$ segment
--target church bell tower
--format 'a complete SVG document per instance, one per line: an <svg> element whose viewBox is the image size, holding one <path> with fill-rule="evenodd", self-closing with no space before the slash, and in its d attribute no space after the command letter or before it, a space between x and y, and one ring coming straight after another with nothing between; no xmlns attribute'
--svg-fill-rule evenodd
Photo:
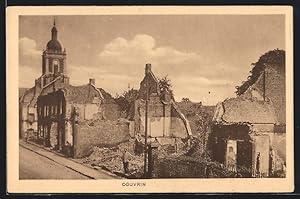
<svg viewBox="0 0 300 199"><path fill-rule="evenodd" d="M58 40L58 32L56 26L55 21L54 19L53 26L51 32L51 40L47 43L46 50L43 50L42 59L42 72L41 81L42 87L43 87L54 80L55 79L60 76L63 80L64 83L68 84L69 82L69 78L67 73L66 54L66 50L61 48L63 47L62 46Z"/></svg>

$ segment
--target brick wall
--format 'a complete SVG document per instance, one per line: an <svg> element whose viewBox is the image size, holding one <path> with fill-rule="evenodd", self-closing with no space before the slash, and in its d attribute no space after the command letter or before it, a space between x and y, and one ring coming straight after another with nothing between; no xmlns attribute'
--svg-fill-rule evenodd
<svg viewBox="0 0 300 199"><path fill-rule="evenodd" d="M88 156L92 151L93 146L97 146L101 147L118 145L118 144L129 140L129 124L125 122L112 121L104 120L89 120L91 121L86 121L78 123L78 129L74 136L76 136L74 146L74 157L77 158Z"/></svg>
<svg viewBox="0 0 300 199"><path fill-rule="evenodd" d="M285 105L286 101L285 92L285 73L280 72L273 68L276 66L271 66L266 69L266 80L265 78L266 84L265 90L266 92L266 96L270 98L272 101L275 108L276 115L278 119L280 124L284 124L286 123L285 119L286 111ZM262 91L263 91L263 78L261 78L260 81L256 82L256 86Z"/></svg>

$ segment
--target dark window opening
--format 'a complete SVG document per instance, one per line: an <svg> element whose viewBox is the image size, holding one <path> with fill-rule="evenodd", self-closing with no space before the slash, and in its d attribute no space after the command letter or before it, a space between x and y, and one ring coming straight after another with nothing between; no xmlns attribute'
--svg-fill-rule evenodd
<svg viewBox="0 0 300 199"><path fill-rule="evenodd" d="M54 67L54 72L55 74L58 73L58 64L55 64Z"/></svg>
<svg viewBox="0 0 300 199"><path fill-rule="evenodd" d="M34 121L34 115L35 114L31 113L29 114L28 115L28 121L31 125Z"/></svg>

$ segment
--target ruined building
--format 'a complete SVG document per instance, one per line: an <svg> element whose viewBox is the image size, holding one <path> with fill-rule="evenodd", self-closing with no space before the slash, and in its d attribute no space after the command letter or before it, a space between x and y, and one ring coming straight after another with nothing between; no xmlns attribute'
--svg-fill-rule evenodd
<svg viewBox="0 0 300 199"><path fill-rule="evenodd" d="M69 79L67 71L66 56L66 50L61 48L62 47L58 39L57 29L54 22L53 27L51 31L51 40L47 43L46 48L43 52L42 57L42 75L35 80L35 85L31 88L26 91L20 98L19 105L20 134L20 138L24 138L25 132L29 131L33 132L37 132L37 114L36 103L38 96L42 93L52 92L54 88L53 85L56 85L54 89L59 88L69 84Z"/></svg>
<svg viewBox="0 0 300 199"><path fill-rule="evenodd" d="M167 89L161 90L160 88L158 79L155 76L151 69L151 65L147 63L145 70L145 75L143 79L140 84L139 95L133 104L129 118L131 126L131 136L134 136L138 134L144 136L145 134L145 114L146 104L145 102L148 88L148 134L149 140L154 139L163 145L168 144L174 145L175 139L187 138L192 135L191 129L188 121L185 117L180 111L177 107L170 93Z"/></svg>
<svg viewBox="0 0 300 199"><path fill-rule="evenodd" d="M20 98L19 107L20 105L20 138L24 138L26 133L31 134L37 142L46 146L57 150L73 157L80 157L88 155L93 146L104 146L117 144L129 138L128 127L128 123L123 121L119 121L120 114L119 107L115 102L112 96L103 89L95 87L95 79L90 79L88 84L77 86L73 86L69 84L69 78L67 74L66 53L66 49L63 50L58 38L57 29L54 21L51 33L51 38L42 54L42 74L39 78L35 80L35 86L27 90Z"/></svg>
<svg viewBox="0 0 300 199"><path fill-rule="evenodd" d="M285 65L283 61L282 63L265 64L258 76L252 84L244 85L243 92L240 92L236 98L227 99L217 104L213 120L211 140L213 156L214 160L224 163L227 167L236 170L237 167L242 166L251 170L252 176L268 176L273 175L274 170L282 168L286 157L285 145L286 147L285 130L285 107Z"/></svg>
<svg viewBox="0 0 300 199"><path fill-rule="evenodd" d="M88 84L80 86L75 86L67 85L54 92L39 96L37 101L38 119L38 139L46 146L51 147L68 155L77 158L89 155L93 146L105 146L117 144L126 140L129 138L129 124L125 121L119 121L120 113L118 105L115 103L113 98L102 89L96 88L94 79L90 79Z"/></svg>
<svg viewBox="0 0 300 199"><path fill-rule="evenodd" d="M213 119L214 124L212 128L213 136L215 136L213 142L214 142L213 155L214 159L220 162L224 162L226 166L229 166L229 156L230 150L233 152L234 156L231 163L235 170L237 166L243 166L247 168L252 169L255 175L255 166L258 153L260 153L260 171L267 176L269 172L269 160L270 138L269 134L274 134L274 127L277 122L274 109L270 103L262 101L254 101L244 98L239 97L225 100L217 105L216 112Z"/></svg>

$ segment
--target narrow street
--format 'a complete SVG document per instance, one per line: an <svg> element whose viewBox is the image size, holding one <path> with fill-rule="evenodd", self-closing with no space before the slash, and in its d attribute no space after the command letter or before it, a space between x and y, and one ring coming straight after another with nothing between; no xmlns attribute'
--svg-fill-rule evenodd
<svg viewBox="0 0 300 199"><path fill-rule="evenodd" d="M26 143L20 140L19 151L19 178L22 179L120 179L121 177L115 175L100 169L95 169L83 164L78 162L73 159L67 158L38 146L32 144Z"/></svg>
<svg viewBox="0 0 300 199"><path fill-rule="evenodd" d="M32 151L20 146L20 151L19 176L20 179L89 179L88 177L81 174L75 171L53 161Z"/></svg>

